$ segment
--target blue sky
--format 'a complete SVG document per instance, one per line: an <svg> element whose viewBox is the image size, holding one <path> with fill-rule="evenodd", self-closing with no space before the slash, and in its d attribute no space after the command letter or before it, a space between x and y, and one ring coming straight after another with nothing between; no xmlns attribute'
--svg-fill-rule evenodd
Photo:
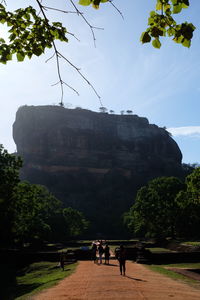
<svg viewBox="0 0 200 300"><path fill-rule="evenodd" d="M134 114L148 118L150 123L156 124L161 127L166 126L178 144L183 154L183 162L190 163L200 162L200 61L199 57L200 49L200 21L199 17L200 5L200 0L190 0L191 5L189 9L185 9L181 15L177 15L177 19L192 22L197 27L190 49L185 48L168 39L163 39L161 49L157 50L149 44L143 45L139 42L140 36L146 27L149 13L154 7L156 0L114 0L115 4L123 14L125 20L108 4L104 4L98 11L87 7L79 7L88 21L94 26L104 28L103 30L96 30L96 48L94 45L90 29L84 22L81 17L73 14L48 13L48 17L63 22L69 31L73 33L79 38L80 42L69 35L69 44L57 43L57 47L70 61L74 63L94 86L100 95L104 106L118 114L122 110L132 110ZM1 66L0 79L1 94L0 129L0 142L12 153L16 148L12 138L12 127L18 107L24 105L45 105L58 104L60 100L60 86L50 86L58 81L55 60L44 63L52 54L52 50L48 50L42 57L35 57L31 60L26 59L23 63L13 61ZM98 111L100 104L98 99L91 88L70 66L63 62L61 66L62 79L79 91L80 97L66 87L64 93L64 100L65 105L72 108L78 106ZM16 8L34 4L35 1L19 0L15 2L7 0L8 8ZM65 10L72 10L69 0L60 0L58 5ZM46 5L55 7L53 0L43 0ZM3 35L6 36L6 29L1 24L0 29Z"/></svg>

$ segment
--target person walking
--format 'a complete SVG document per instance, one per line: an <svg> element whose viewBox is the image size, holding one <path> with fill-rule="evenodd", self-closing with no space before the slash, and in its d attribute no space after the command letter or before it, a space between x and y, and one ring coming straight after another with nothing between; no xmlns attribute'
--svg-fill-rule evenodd
<svg viewBox="0 0 200 300"><path fill-rule="evenodd" d="M108 264L109 265L110 249L108 245L107 243L104 249L105 257L105 264Z"/></svg>
<svg viewBox="0 0 200 300"><path fill-rule="evenodd" d="M123 276L125 276L126 270L126 251L123 245L120 245L120 248L117 255L118 260L119 262L120 272L121 276L123 272Z"/></svg>
<svg viewBox="0 0 200 300"><path fill-rule="evenodd" d="M60 254L60 266L64 272L65 259L65 256L63 252Z"/></svg>
<svg viewBox="0 0 200 300"><path fill-rule="evenodd" d="M92 246L92 250L91 248L92 254L92 259L94 262L95 264L97 261L96 253L97 251L97 247L96 243L93 243Z"/></svg>
<svg viewBox="0 0 200 300"><path fill-rule="evenodd" d="M99 264L102 264L102 258L104 251L102 244L100 243L98 247L99 260Z"/></svg>

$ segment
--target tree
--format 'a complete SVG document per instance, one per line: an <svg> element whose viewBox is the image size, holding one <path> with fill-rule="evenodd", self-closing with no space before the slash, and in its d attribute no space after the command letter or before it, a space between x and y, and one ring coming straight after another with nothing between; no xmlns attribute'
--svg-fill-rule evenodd
<svg viewBox="0 0 200 300"><path fill-rule="evenodd" d="M80 211L78 211L71 208L63 208L61 202L55 197L43 186L27 183L29 182L20 182L19 175L19 171L22 166L22 162L21 158L10 154L0 144L0 229L0 235L1 243L8 244L15 242L22 244L25 242L31 242L49 240L62 240L79 235L88 228L88 223Z"/></svg>
<svg viewBox="0 0 200 300"><path fill-rule="evenodd" d="M57 7L47 7L42 0L35 0L36 8L29 6L12 11L7 10L5 0L0 3L0 22L8 26L9 30L8 43L0 37L0 62L5 64L13 58L13 55L16 55L18 61L21 62L27 57L31 59L33 55L39 56L43 54L47 48L53 48L53 54L50 59L54 57L56 61L58 77L58 82L55 84L60 84L61 88L61 98L60 105L63 106L63 85L66 85L78 94L78 91L76 90L63 80L60 71L60 60L62 59L78 72L78 73L90 86L99 98L100 98L94 87L86 77L81 73L80 69L73 64L68 58L59 51L56 44L56 40L64 42L68 42L68 36L71 35L77 38L71 33L59 22L51 20L47 13L53 10L64 14L69 13L75 13L83 19L89 27L92 33L94 42L95 38L94 30L99 29L90 24L87 19L75 4L73 0L68 1L72 5L73 11L68 11L62 10ZM181 13L182 9L189 7L189 0L154 0L156 5L155 11L150 12L150 16L148 20L148 28L142 34L140 39L143 44L152 41L152 45L156 48L161 48L160 38L167 36L171 38L177 43L181 43L183 46L190 47L191 41L195 27L192 23L185 22L178 25L172 15ZM118 8L114 4L112 0L79 0L79 5L86 6L92 5L97 10L101 4L107 3L111 5L122 15Z"/></svg>
<svg viewBox="0 0 200 300"><path fill-rule="evenodd" d="M127 114L131 115L133 112L132 110L127 110L127 112L126 110Z"/></svg>
<svg viewBox="0 0 200 300"><path fill-rule="evenodd" d="M62 209L62 203L43 186L27 183L29 182L20 182L15 188L13 199L13 204L12 208L13 212L13 235L16 240L21 243L27 242L44 241L62 241L79 235L88 228L88 223L81 212L71 208L72 207Z"/></svg>
<svg viewBox="0 0 200 300"><path fill-rule="evenodd" d="M60 213L61 209L61 202L57 199L43 186L27 183L29 182L20 182L15 188L13 196L13 203L12 207L13 213L13 232L14 238L22 243L27 242L32 242L38 240L47 240L51 239L51 234L53 230L51 223L51 219ZM60 228L55 228L58 230Z"/></svg>
<svg viewBox="0 0 200 300"><path fill-rule="evenodd" d="M174 236L176 232L176 223L179 212L179 207L176 200L176 197L179 192L184 189L184 185L178 178L172 177L161 177L150 181L148 185L140 189L137 194L135 204L131 208L129 213L125 215L125 222L131 231L137 234L159 237Z"/></svg>
<svg viewBox="0 0 200 300"><path fill-rule="evenodd" d="M68 236L71 237L76 237L83 233L88 227L89 225L88 221L85 219L82 213L70 207L63 209L63 214L65 222L68 232Z"/></svg>
<svg viewBox="0 0 200 300"><path fill-rule="evenodd" d="M186 180L187 188L187 193L188 191L193 199L193 201L200 204L200 167L198 167L188 176L187 176Z"/></svg>
<svg viewBox="0 0 200 300"><path fill-rule="evenodd" d="M11 238L11 229L12 211L12 207L13 201L12 197L14 189L20 180L19 177L19 170L22 166L22 162L21 158L10 154L4 149L2 145L0 145L0 237L1 241L9 241Z"/></svg>
<svg viewBox="0 0 200 300"><path fill-rule="evenodd" d="M200 237L199 226L200 228L200 167L195 169L194 170L191 174L186 177L186 191L182 191L178 194L177 198L177 202L181 209L179 216L178 225L178 231L180 236L191 237Z"/></svg>
<svg viewBox="0 0 200 300"><path fill-rule="evenodd" d="M102 113L106 113L107 112L107 108L102 106L100 108L99 106L99 111Z"/></svg>

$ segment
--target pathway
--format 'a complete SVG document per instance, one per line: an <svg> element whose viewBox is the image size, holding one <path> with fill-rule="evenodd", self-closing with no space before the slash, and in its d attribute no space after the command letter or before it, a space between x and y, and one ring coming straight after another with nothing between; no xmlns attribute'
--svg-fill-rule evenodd
<svg viewBox="0 0 200 300"><path fill-rule="evenodd" d="M158 273L151 271L143 265L130 262L127 262L127 268L126 277L119 275L119 268L116 260L111 260L111 265L97 265L90 261L80 261L76 271L69 277L63 280L57 285L31 298L33 300L112 300L124 300L128 299L135 300L164 300L168 299L181 300L200 300L200 290L189 286L176 280L173 280Z"/></svg>

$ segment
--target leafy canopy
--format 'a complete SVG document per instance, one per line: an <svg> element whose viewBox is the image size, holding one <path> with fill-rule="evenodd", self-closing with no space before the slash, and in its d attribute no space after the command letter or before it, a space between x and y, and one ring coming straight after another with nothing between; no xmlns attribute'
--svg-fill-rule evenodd
<svg viewBox="0 0 200 300"><path fill-rule="evenodd" d="M46 48L51 48L55 39L62 41L68 42L66 35L67 30L62 25L60 22L54 22L50 23L48 19L44 16L39 16L37 12L33 7L29 6L24 9L20 8L13 12L7 11L5 6L2 4L0 4L0 23L5 24L9 27L9 32L10 34L8 38L9 42L7 44L4 39L0 38L0 62L5 64L7 61L12 60L14 54L16 54L18 61L23 61L26 56L30 59L34 55L39 56L44 52Z"/></svg>
<svg viewBox="0 0 200 300"><path fill-rule="evenodd" d="M20 158L10 154L4 149L2 145L0 145L0 237L1 241L6 239L8 240L10 239L10 235L12 224L12 209L11 211L12 205L12 197L15 186L19 183L20 179L19 178L19 169L20 169L22 165L22 161Z"/></svg>
<svg viewBox="0 0 200 300"><path fill-rule="evenodd" d="M157 237L174 236L175 234L175 227L179 209L178 205L176 201L176 196L180 191L184 189L184 185L178 178L174 177L161 177L153 180L149 182L147 186L141 188L138 192L136 198L135 204L131 208L129 214L125 214L126 222L130 230L138 234Z"/></svg>
<svg viewBox="0 0 200 300"><path fill-rule="evenodd" d="M85 230L88 228L88 223L81 212L71 208L63 208L62 203L43 186L20 181L19 175L19 171L22 166L22 162L21 158L10 154L0 144L0 227L0 237L1 243L9 244L15 242L22 244L25 242L29 242L49 240L63 240L80 235Z"/></svg>
<svg viewBox="0 0 200 300"><path fill-rule="evenodd" d="M98 9L101 2L102 3L109 2L109 0L79 0L79 4L85 6L87 6L92 4L92 6L96 9Z"/></svg>
<svg viewBox="0 0 200 300"><path fill-rule="evenodd" d="M124 215L124 222L132 233L137 235L163 237L169 236L174 237L174 236L183 237L200 237L199 229L200 225L200 167L197 167L191 174L186 177L184 185L178 178L172 177L165 177L157 178L149 182L148 185L143 187L138 191L134 205L131 208L129 212Z"/></svg>
<svg viewBox="0 0 200 300"><path fill-rule="evenodd" d="M61 202L57 199L44 187L39 185L31 184L27 182L20 182L15 188L13 196L13 203L12 208L14 216L13 221L13 229L14 235L18 240L31 241L35 239L43 239L51 237L51 218L58 214L61 209ZM59 230L59 228L56 229Z"/></svg>
<svg viewBox="0 0 200 300"><path fill-rule="evenodd" d="M189 0L157 0L156 9L155 11L151 11L148 21L148 28L142 34L140 39L142 43L147 43L152 41L152 45L156 48L160 48L161 46L160 37L166 37L164 36L172 37L174 42L179 43L186 47L190 47L191 43L191 40L193 36L193 31L195 30L195 26L191 23L185 22L181 24L177 24L175 20L172 15L180 13L183 9L189 7Z"/></svg>
<svg viewBox="0 0 200 300"><path fill-rule="evenodd" d="M72 12L70 11L62 10L58 7L51 7L45 6L44 1L40 0L35 0L37 10L32 6L28 6L24 8L20 8L12 12L8 10L5 1L1 1L0 8L0 23L8 27L8 42L0 36L0 63L5 64L16 56L18 61L21 62L27 57L31 59L33 55L39 56L43 54L47 48L53 48L53 54L49 59L55 58L56 62L58 77L58 82L52 85L60 84L61 90L61 98L60 105L63 106L63 84L78 94L78 91L67 83L63 81L60 71L60 59L64 60L73 68L74 68L93 90L99 99L100 97L96 90L87 78L81 73L80 69L73 64L68 58L59 51L56 44L56 40L63 42L68 42L68 36L71 35L75 37L75 35L71 33L59 22L51 20L48 16L48 12L53 10L64 14ZM148 27L142 34L140 39L143 44L152 41L152 45L156 48L161 48L161 43L160 38L165 36L172 37L173 41L186 47L190 47L195 27L192 23L185 22L178 25L172 15L181 13L182 9L189 7L189 0L151 0L155 2L155 11L151 11L148 21ZM100 4L110 4L123 16L120 10L114 4L112 0L78 0L81 6L91 6L96 9L100 8ZM73 0L66 0L73 6L74 12L83 19L92 32L93 39L95 44L95 36L94 31L96 27L91 25L90 23L80 10Z"/></svg>
<svg viewBox="0 0 200 300"><path fill-rule="evenodd" d="M55 47L54 41L57 40L68 42L67 34L70 34L61 22L54 22L49 19L46 14L48 9L59 10L58 8L48 8L44 6L41 0L34 0L38 5L38 10L29 5L25 8L20 8L12 12L7 10L3 2L0 5L0 22L8 26L9 37L7 42L2 38L0 38L0 62L5 64L7 61L12 60L14 54L16 54L18 61L23 61L25 57L31 58L34 55L39 56L44 53L45 49ZM189 47L191 43L192 36L195 29L194 24L186 22L178 25L172 15L180 13L185 8L189 7L189 0L155 0L156 4L155 11L151 11L148 21L148 28L141 34L141 43L147 43L152 41L152 45L156 48L160 48L161 44L160 37L167 36L172 37L175 42L180 43L184 46ZM98 9L100 4L107 3L114 4L109 0L79 0L79 5L86 6L92 5L93 8ZM81 14L77 8L72 0L70 0L76 10L77 14ZM66 11L62 11L61 12L66 13Z"/></svg>

